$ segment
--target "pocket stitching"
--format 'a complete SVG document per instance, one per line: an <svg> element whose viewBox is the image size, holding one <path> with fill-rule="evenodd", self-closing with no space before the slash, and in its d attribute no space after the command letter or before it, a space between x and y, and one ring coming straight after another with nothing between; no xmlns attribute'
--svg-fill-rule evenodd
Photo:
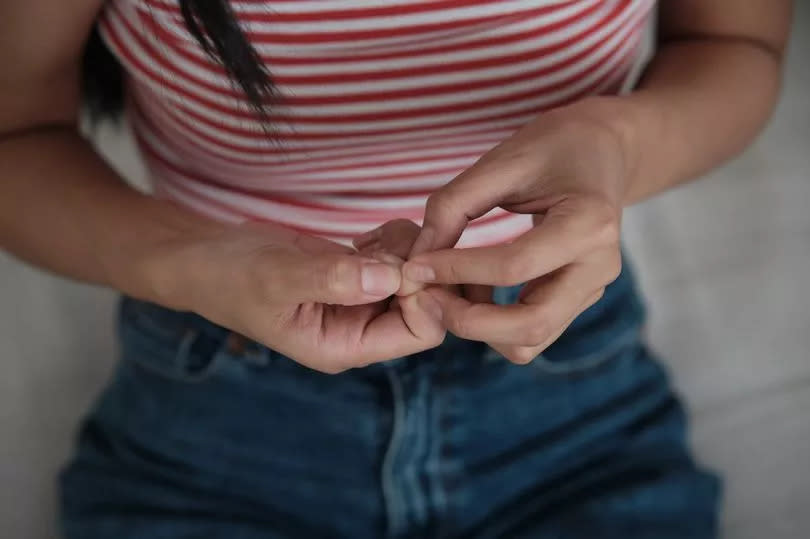
<svg viewBox="0 0 810 539"><path fill-rule="evenodd" d="M612 339L610 343L602 349L574 359L553 362L545 358L542 353L530 363L536 370L549 375L564 375L588 372L619 357L621 349L638 339L641 330L637 327L631 327L618 337Z"/></svg>
<svg viewBox="0 0 810 539"><path fill-rule="evenodd" d="M170 330L155 322L150 316L137 308L134 312L122 313L121 332L122 359L148 372L176 382L189 383L198 383L206 380L220 367L222 353L219 346L212 353L207 363L200 369L192 372L187 370L188 359L193 352L192 348L202 334L201 330L189 327L181 328L175 324Z"/></svg>

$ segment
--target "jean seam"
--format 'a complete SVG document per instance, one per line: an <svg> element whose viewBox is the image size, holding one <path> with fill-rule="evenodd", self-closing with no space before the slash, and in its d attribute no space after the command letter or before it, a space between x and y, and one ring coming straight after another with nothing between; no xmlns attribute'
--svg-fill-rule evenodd
<svg viewBox="0 0 810 539"><path fill-rule="evenodd" d="M441 419L445 412L442 401L444 394L439 391L438 383L434 390L432 417L431 421L433 438L429 454L428 465L428 471L431 475L432 491L434 503L434 512L436 520L435 535L436 539L448 536L446 517L448 502L448 493L445 488L443 477L444 466L442 450L445 439L443 430L441 426Z"/></svg>
<svg viewBox="0 0 810 539"><path fill-rule="evenodd" d="M131 335L134 340L131 345L124 345L123 358L125 362L154 375L176 382L188 384L195 384L205 382L219 369L220 365L225 358L220 345L217 349L210 352L211 356L203 368L193 373L186 370L187 365L190 355L195 353L193 347L202 335L200 331L189 328L174 344L161 343L159 339L153 339L141 334ZM171 358L167 360L165 367L158 362L142 359L143 354L155 357L165 355L167 347L170 351ZM138 350L142 348L142 353L131 353Z"/></svg>
<svg viewBox="0 0 810 539"><path fill-rule="evenodd" d="M429 376L417 376L414 391L415 400L410 403L412 412L411 416L410 431L413 435L408 445L412 452L410 471L406 476L410 485L411 495L409 510L414 522L424 523L429 518L432 507L432 502L430 495L429 480L425 476L427 470L426 465L430 457L431 434L429 427L429 410L431 394Z"/></svg>
<svg viewBox="0 0 810 539"><path fill-rule="evenodd" d="M593 370L617 357L620 350L629 344L638 340L639 336L639 328L633 327L611 340L609 344L599 351L584 355L575 359L553 362L545 358L540 354L531 364L540 372L550 375L560 375L584 373Z"/></svg>
<svg viewBox="0 0 810 539"><path fill-rule="evenodd" d="M392 392L393 416L391 437L383 458L381 480L383 496L385 503L388 526L388 537L394 537L401 527L400 516L404 514L403 508L404 504L396 490L395 479L395 461L403 436L405 406L402 383L395 371L387 368L386 373Z"/></svg>

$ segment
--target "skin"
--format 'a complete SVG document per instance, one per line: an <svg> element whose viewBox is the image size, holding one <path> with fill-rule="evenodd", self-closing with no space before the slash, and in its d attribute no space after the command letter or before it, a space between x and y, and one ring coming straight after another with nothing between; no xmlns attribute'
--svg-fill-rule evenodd
<svg viewBox="0 0 810 539"><path fill-rule="evenodd" d="M398 221L358 238L359 252L271 225L223 225L131 190L78 133L80 53L102 0L14 0L0 3L0 171L0 246L20 258L68 277L116 288L130 295L178 309L189 310L265 344L316 370L335 372L436 347L448 329L460 336L488 342L514 362L525 363L555 339L578 313L596 300L619 271L619 235L622 207L700 175L743 149L763 127L777 98L782 60L789 27L791 2L784 0L665 0L660 7L662 45L637 92L625 97L595 97L542 115L480 159L478 163L429 198L423 229ZM496 206L534 215L535 229L508 245L466 250L451 249L469 220ZM502 308L490 304L491 286L527 283L520 303ZM386 299L396 291L400 297L393 303Z"/></svg>
<svg viewBox="0 0 810 539"><path fill-rule="evenodd" d="M130 295L178 309L194 311L215 322L265 344L311 368L331 373L436 347L445 337L437 302L426 292L400 300L396 309L389 309L389 298L401 285L400 265L358 255L352 249L272 225L249 224L238 226L217 224L170 203L143 196L126 185L77 130L80 103L79 74L83 45L102 0L16 0L0 2L0 72L0 245L18 257L62 275L115 288Z"/></svg>

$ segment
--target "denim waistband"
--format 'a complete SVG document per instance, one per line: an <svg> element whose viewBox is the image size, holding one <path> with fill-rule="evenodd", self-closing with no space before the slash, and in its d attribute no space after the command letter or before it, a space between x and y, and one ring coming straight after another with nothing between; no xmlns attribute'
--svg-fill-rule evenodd
<svg viewBox="0 0 810 539"><path fill-rule="evenodd" d="M614 282L607 286L603 297L595 304L580 314L559 338L545 350L539 360L549 364L551 370L555 364L587 364L597 362L609 353L611 349L629 339L637 338L644 319L644 308L636 289L633 273L629 263L625 259L622 272ZM152 334L159 335L167 342L174 340L180 348L188 347L190 353L185 355L205 357L212 350L230 346L232 353L259 364L267 363L276 352L260 344L245 338L192 312L178 312L157 305L124 297L122 301L120 331L126 331L127 325L135 323L149 326ZM494 295L495 303L506 304L516 301L520 286L496 288ZM460 352L474 344L450 335L440 348L448 352ZM407 362L408 358L392 359L392 366ZM499 356L493 352L492 359Z"/></svg>

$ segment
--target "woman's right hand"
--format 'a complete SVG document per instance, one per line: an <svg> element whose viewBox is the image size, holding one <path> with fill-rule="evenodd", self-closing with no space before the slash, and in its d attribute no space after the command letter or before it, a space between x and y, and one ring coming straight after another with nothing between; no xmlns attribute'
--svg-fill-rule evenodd
<svg viewBox="0 0 810 539"><path fill-rule="evenodd" d="M195 312L214 322L265 345L312 369L333 373L426 350L441 343L445 335L438 303L427 292L399 299L397 308L389 308L389 298L400 288L401 276L396 260L384 262L335 243L265 223L247 223L242 225L224 227L203 237L168 246L152 263L153 275L162 274L159 297L167 298L164 303Z"/></svg>

